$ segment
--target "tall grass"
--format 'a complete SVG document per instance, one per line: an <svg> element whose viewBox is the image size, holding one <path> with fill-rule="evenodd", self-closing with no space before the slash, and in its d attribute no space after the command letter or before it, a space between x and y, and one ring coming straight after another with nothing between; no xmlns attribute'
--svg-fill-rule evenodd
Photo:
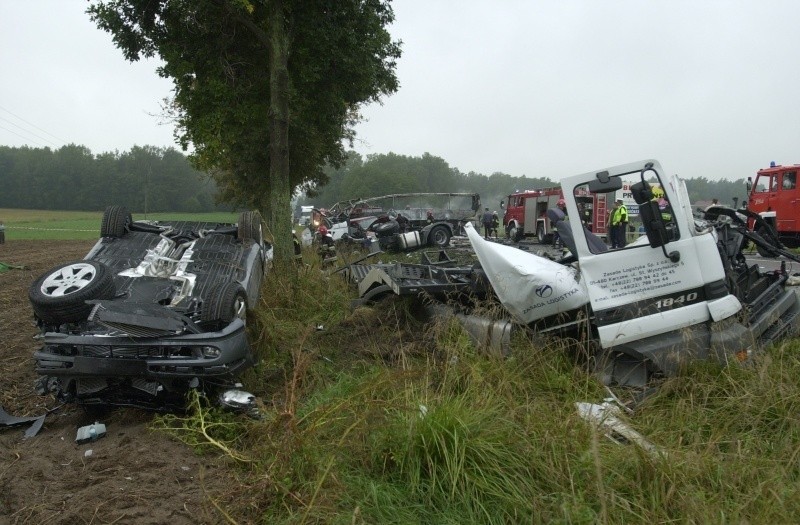
<svg viewBox="0 0 800 525"><path fill-rule="evenodd" d="M307 252L310 266L273 269L264 290L262 304L250 323L262 361L244 382L264 400L266 418L261 421L231 420L206 408L203 415L219 422L220 433L210 436L228 448L241 485L213 497L226 514L243 523L795 523L800 513L800 365L797 341L775 346L747 368L697 364L680 377L665 381L657 392L640 405L628 422L664 452L660 457L610 441L575 415L575 401L601 402L607 391L576 360L573 341L534 339L520 330L512 341L512 357L503 359L478 353L455 321L424 322L412 299L391 298L370 307L348 308L356 292L338 276L322 270ZM169 423L197 437L196 413L182 424ZM632 393L620 389L616 394L627 400Z"/></svg>

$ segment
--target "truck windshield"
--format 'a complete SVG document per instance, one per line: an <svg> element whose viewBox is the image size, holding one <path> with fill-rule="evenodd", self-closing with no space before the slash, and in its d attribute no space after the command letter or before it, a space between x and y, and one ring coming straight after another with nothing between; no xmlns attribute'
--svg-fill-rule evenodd
<svg viewBox="0 0 800 525"><path fill-rule="evenodd" d="M573 193L579 210L580 220L586 233L589 248L592 253L600 253L610 250L617 250L650 245L640 217L640 206L634 199L630 187L641 181L641 175L639 171L619 176L622 180L622 189L615 192L602 194L590 194L587 184L575 187ZM670 241L678 239L678 229L673 216L672 206L656 172L649 172L645 178L649 182L652 193L652 201L657 205L661 219L664 221ZM604 224L606 228L598 228L597 224Z"/></svg>

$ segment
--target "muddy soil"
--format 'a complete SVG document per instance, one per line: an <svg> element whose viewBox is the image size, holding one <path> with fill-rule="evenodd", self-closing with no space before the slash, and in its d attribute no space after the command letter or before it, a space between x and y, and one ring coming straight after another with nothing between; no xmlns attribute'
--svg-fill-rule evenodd
<svg viewBox="0 0 800 525"><path fill-rule="evenodd" d="M32 355L39 344L34 337L37 333L28 299L28 288L31 282L48 269L61 263L81 259L95 241L8 241L0 246L0 262L25 267L0 274L0 405L14 416L38 416L52 410L38 435L29 439L23 438L24 427L0 428L0 524L79 524L83 523L172 524L222 523L225 518L215 510L211 501L235 488L224 460L211 456L198 456L188 447L164 433L148 429L153 414L133 409L118 409L104 416L102 422L107 426L107 435L95 442L79 445L75 442L77 428L94 422L92 418L75 406L60 407L52 396L40 396L35 393Z"/></svg>

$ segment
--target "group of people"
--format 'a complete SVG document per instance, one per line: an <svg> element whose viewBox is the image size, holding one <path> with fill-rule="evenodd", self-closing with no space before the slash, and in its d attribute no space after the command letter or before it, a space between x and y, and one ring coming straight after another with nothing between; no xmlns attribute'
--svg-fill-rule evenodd
<svg viewBox="0 0 800 525"><path fill-rule="evenodd" d="M484 237L487 239L493 236L497 239L500 221L497 211L491 212L487 206L481 220L484 230Z"/></svg>

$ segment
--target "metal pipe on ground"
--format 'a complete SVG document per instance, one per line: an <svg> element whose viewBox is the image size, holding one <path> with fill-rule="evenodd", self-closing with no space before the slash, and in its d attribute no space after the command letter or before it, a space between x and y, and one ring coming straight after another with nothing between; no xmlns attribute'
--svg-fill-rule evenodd
<svg viewBox="0 0 800 525"><path fill-rule="evenodd" d="M429 316L447 319L453 317L463 326L478 350L493 355L505 357L510 354L510 341L513 325L512 321L506 319L494 321L483 316L463 314L455 312L453 308L442 304L430 304L425 307L426 312Z"/></svg>

